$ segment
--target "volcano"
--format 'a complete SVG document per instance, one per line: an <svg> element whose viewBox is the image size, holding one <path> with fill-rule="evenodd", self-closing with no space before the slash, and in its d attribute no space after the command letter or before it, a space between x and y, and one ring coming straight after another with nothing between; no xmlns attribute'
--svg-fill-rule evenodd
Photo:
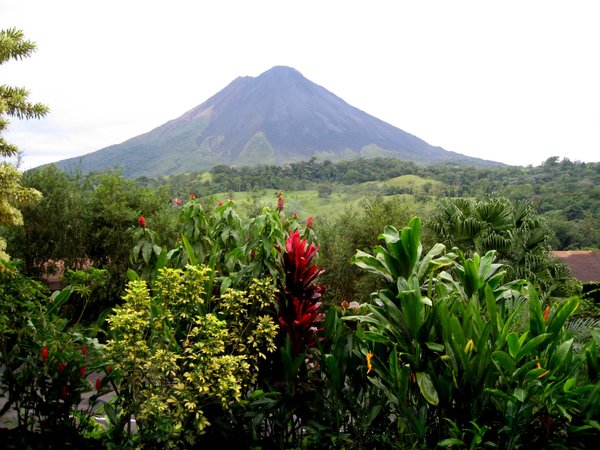
<svg viewBox="0 0 600 450"><path fill-rule="evenodd" d="M431 145L421 139L353 107L326 89L310 81L298 71L290 67L276 66L257 77L239 77L203 103L180 116L146 133L86 155L57 162L58 167L68 171L74 169L84 172L99 171L121 166L126 177L157 176L205 170L219 164L238 166L262 164L280 164L313 158L332 161L375 157L393 157L422 164L453 163L464 165L500 165L494 162L466 156Z"/></svg>

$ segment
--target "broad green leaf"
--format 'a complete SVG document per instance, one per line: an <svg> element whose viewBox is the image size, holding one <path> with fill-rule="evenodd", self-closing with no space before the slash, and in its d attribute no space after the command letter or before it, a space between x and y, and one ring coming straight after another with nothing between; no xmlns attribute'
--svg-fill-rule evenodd
<svg viewBox="0 0 600 450"><path fill-rule="evenodd" d="M567 356L572 347L573 343L573 338L561 343L553 354L550 365L551 365L551 368L555 369L559 368L564 365Z"/></svg>
<svg viewBox="0 0 600 450"><path fill-rule="evenodd" d="M567 393L568 392L575 386L576 382L577 381L575 377L571 377L573 378L569 378L565 383L563 387L563 392Z"/></svg>
<svg viewBox="0 0 600 450"><path fill-rule="evenodd" d="M131 268L127 270L127 276L129 281L135 281L139 279L139 277L137 273L132 269Z"/></svg>
<svg viewBox="0 0 600 450"><path fill-rule="evenodd" d="M521 310L525 304L525 302L520 302L513 310L504 324L502 329L501 336L507 336L509 333L514 322L519 314L520 314Z"/></svg>
<svg viewBox="0 0 600 450"><path fill-rule="evenodd" d="M465 336L459 321L457 317L453 315L450 318L450 324L453 338L457 340L455 341L460 344L466 342Z"/></svg>
<svg viewBox="0 0 600 450"><path fill-rule="evenodd" d="M398 230L394 227L390 225L388 225L384 227L384 232L378 236L378 239L380 239L384 240L386 244L393 244L399 241L400 239L400 234Z"/></svg>
<svg viewBox="0 0 600 450"><path fill-rule="evenodd" d="M544 333L531 339L523 345L515 357L516 361L518 361L523 357L530 353L544 342L552 334L548 333Z"/></svg>
<svg viewBox="0 0 600 450"><path fill-rule="evenodd" d="M520 345L519 340L517 333L513 332L510 332L506 337L506 341L508 345L509 352L511 357L515 358L520 349Z"/></svg>
<svg viewBox="0 0 600 450"><path fill-rule="evenodd" d="M465 444L462 440L455 438L448 438L442 440L438 442L437 446L440 447L452 447L457 446L461 447L466 445Z"/></svg>
<svg viewBox="0 0 600 450"><path fill-rule="evenodd" d="M188 240L186 236L182 236L182 242L184 246L184 248L188 256L191 265L196 265L198 264L198 260L193 249Z"/></svg>
<svg viewBox="0 0 600 450"><path fill-rule="evenodd" d="M142 247L142 256L143 260L147 265L149 262L151 257L152 251L152 244L146 241Z"/></svg>
<svg viewBox="0 0 600 450"><path fill-rule="evenodd" d="M488 285L484 289L485 295L485 301L488 315L493 326L494 331L493 335L496 336L501 329L501 324L498 317L496 301L492 288Z"/></svg>
<svg viewBox="0 0 600 450"><path fill-rule="evenodd" d="M419 263L417 275L421 282L431 271L440 269L451 264L453 260L453 258L447 256L443 256L438 259L433 259L445 251L445 247L442 243L438 243L425 255Z"/></svg>
<svg viewBox="0 0 600 450"><path fill-rule="evenodd" d="M439 399L438 394L429 375L424 372L416 372L417 383L422 394L425 399L431 404L435 406L439 405Z"/></svg>
<svg viewBox="0 0 600 450"><path fill-rule="evenodd" d="M543 317L542 304L533 285L528 284L529 297L530 315L530 334L535 337L545 332L545 322Z"/></svg>
<svg viewBox="0 0 600 450"><path fill-rule="evenodd" d="M145 242L145 240L139 240L135 245L132 251L132 254L134 258L137 258L141 249L142 246Z"/></svg>
<svg viewBox="0 0 600 450"><path fill-rule="evenodd" d="M510 375L514 372L515 368L515 363L513 359L506 353L502 351L494 351L492 357L496 365L501 367L506 373L506 374Z"/></svg>
<svg viewBox="0 0 600 450"><path fill-rule="evenodd" d="M102 401L103 403L103 408L108 418L111 425L115 427L119 425L119 419L117 416L115 407L111 404L104 401Z"/></svg>
<svg viewBox="0 0 600 450"><path fill-rule="evenodd" d="M494 324L488 321L487 323L477 339L476 346L476 356L479 361L479 365L478 369L480 373L484 368L483 366L489 364L490 351L489 346L489 337L492 332L494 328Z"/></svg>
<svg viewBox="0 0 600 450"><path fill-rule="evenodd" d="M371 331L365 331L364 334L364 338L374 342L384 343L385 344L389 342L389 338L388 338L384 336L380 333Z"/></svg>
<svg viewBox="0 0 600 450"><path fill-rule="evenodd" d="M377 259L382 261L383 265L387 268L387 272L391 277L393 279L397 279L400 275L397 269L401 269L401 264L399 264L398 260L386 252L382 252L377 254Z"/></svg>
<svg viewBox="0 0 600 450"><path fill-rule="evenodd" d="M356 253L351 260L351 264L357 265L359 267L366 270L381 276L385 277L388 282L393 282L394 280L389 273L388 269L381 261L369 254L358 249Z"/></svg>
<svg viewBox="0 0 600 450"><path fill-rule="evenodd" d="M166 248L162 248L158 254L158 256L157 261L155 266L156 270L159 270L166 267L168 259L167 255L167 251Z"/></svg>
<svg viewBox="0 0 600 450"><path fill-rule="evenodd" d="M72 292L72 287L68 286L60 291L56 291L52 294L51 298L51 303L46 313L50 316L53 314L58 313L62 307L69 299Z"/></svg>
<svg viewBox="0 0 600 450"><path fill-rule="evenodd" d="M572 297L565 301L560 304L556 311L552 316L549 322L548 327L548 331L552 333L558 333L568 319L573 313L577 308L579 304L579 297Z"/></svg>
<svg viewBox="0 0 600 450"><path fill-rule="evenodd" d="M502 390L498 389L492 389L488 388L484 390L486 392L501 398L506 401L508 402L512 402L514 398Z"/></svg>
<svg viewBox="0 0 600 450"><path fill-rule="evenodd" d="M431 350L438 353L443 353L444 351L444 345L442 344L437 343L433 342L426 342L425 345Z"/></svg>
<svg viewBox="0 0 600 450"><path fill-rule="evenodd" d="M525 402L526 396L526 392L524 389L520 388L516 388L513 393L514 397L521 402Z"/></svg>

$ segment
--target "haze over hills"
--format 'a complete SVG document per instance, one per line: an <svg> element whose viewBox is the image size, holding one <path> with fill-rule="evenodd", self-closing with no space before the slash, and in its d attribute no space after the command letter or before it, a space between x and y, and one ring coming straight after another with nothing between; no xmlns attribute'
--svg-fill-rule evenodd
<svg viewBox="0 0 600 450"><path fill-rule="evenodd" d="M473 158L432 146L419 138L380 120L350 105L324 88L310 81L294 68L276 66L257 77L239 77L208 100L177 118L141 135L83 156L60 161L56 165L65 170L98 171L121 166L126 177L155 176L204 170L218 164L239 166L261 164L278 164L311 158L336 160L385 156L427 164L450 162L467 165L500 165L500 163Z"/></svg>

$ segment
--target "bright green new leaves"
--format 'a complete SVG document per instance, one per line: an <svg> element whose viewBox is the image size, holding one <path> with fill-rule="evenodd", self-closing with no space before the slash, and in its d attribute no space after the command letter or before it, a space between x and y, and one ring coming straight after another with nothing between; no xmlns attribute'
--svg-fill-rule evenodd
<svg viewBox="0 0 600 450"><path fill-rule="evenodd" d="M455 256L451 254L440 256L445 251L445 247L441 244L436 245L421 259L422 247L420 241L421 220L416 216L410 221L409 225L400 232L392 226L387 226L384 231L379 237L385 241L387 247L377 246L374 249L375 256L359 250L352 259L352 263L364 269L384 277L388 282L393 283L400 279L407 279L413 274L417 276L419 282L423 281L425 277L434 272L450 265Z"/></svg>

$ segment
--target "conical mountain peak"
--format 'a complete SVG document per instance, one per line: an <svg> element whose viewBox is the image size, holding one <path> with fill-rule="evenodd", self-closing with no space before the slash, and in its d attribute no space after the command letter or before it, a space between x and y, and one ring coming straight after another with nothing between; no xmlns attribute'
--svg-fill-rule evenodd
<svg viewBox="0 0 600 450"><path fill-rule="evenodd" d="M274 66L257 77L257 78L284 79L305 79L305 77L297 70L291 67L285 66Z"/></svg>
<svg viewBox="0 0 600 450"><path fill-rule="evenodd" d="M487 162L435 147L348 104L326 89L310 81L294 68L285 66L275 66L256 77L238 77L219 92L195 108L147 133L81 157L62 161L56 164L64 169L75 168L84 171L97 171L121 165L126 176L153 176L204 170L218 164L236 165L279 164L313 157L334 160L381 156L392 157L423 163L450 162L481 165Z"/></svg>

